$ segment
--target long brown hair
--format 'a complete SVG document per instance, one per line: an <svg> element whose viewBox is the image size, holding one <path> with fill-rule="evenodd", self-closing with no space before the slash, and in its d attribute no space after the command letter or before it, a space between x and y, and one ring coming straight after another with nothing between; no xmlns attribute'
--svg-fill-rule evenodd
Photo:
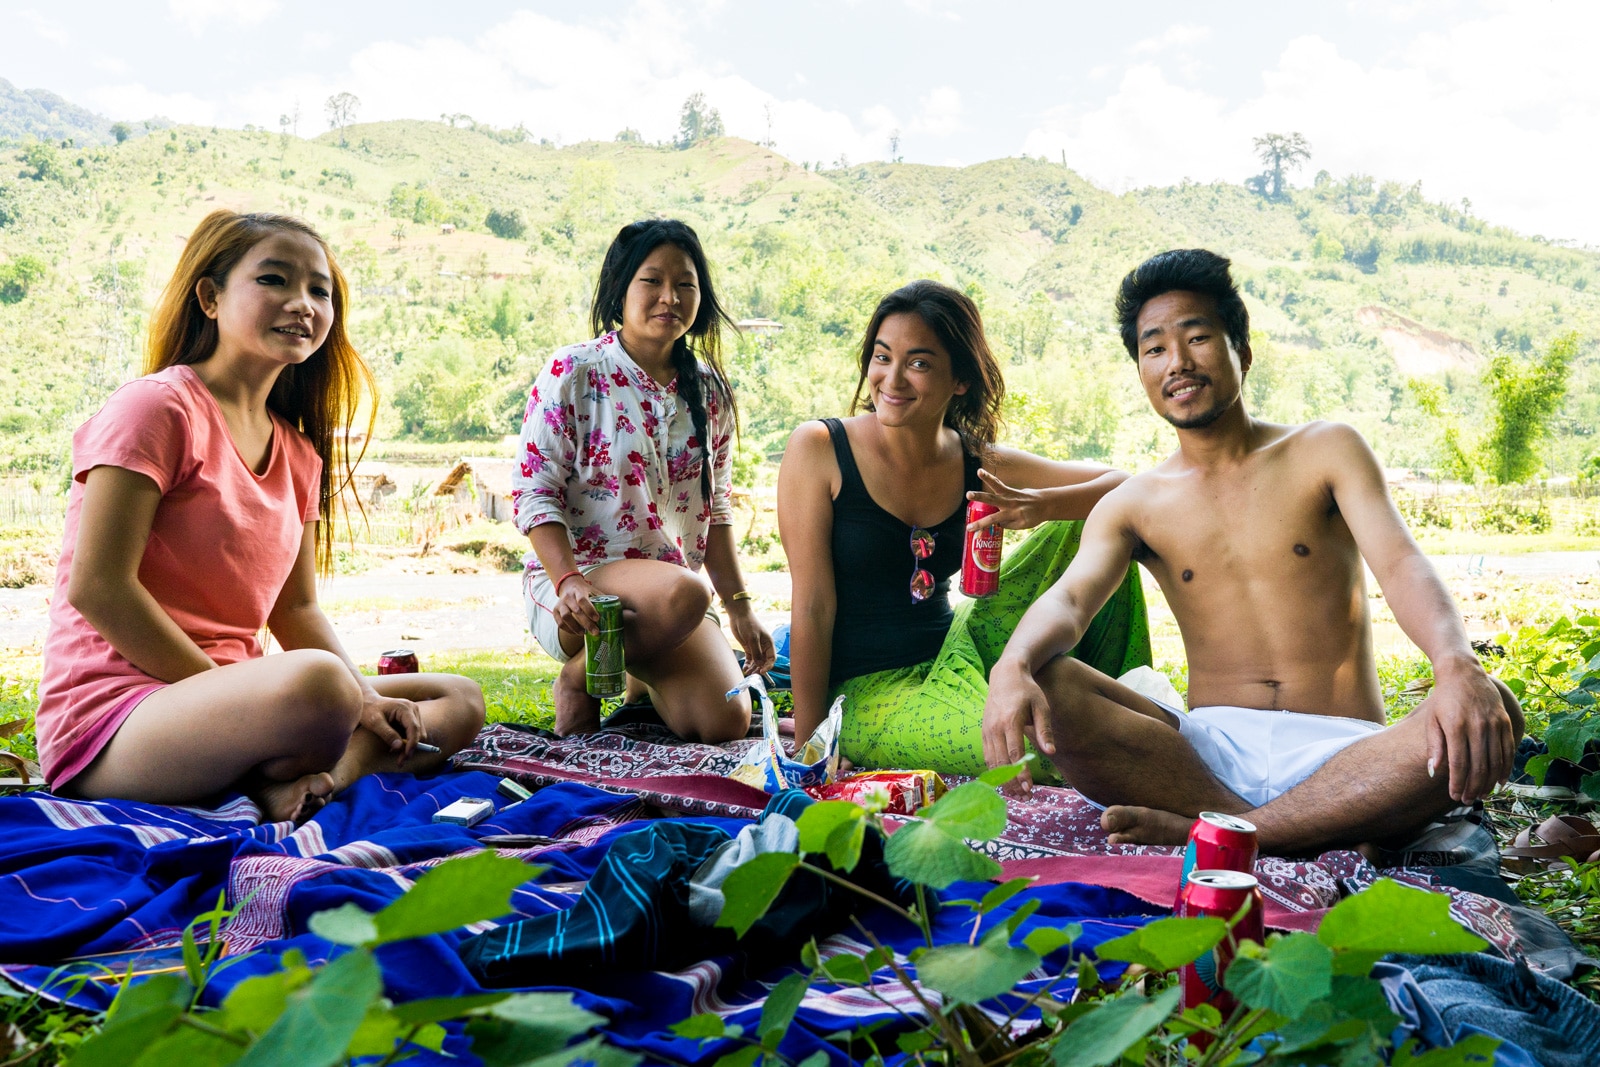
<svg viewBox="0 0 1600 1067"><path fill-rule="evenodd" d="M219 290L226 285L228 275L249 250L272 233L290 231L316 239L326 255L331 280L332 324L324 344L304 363L282 369L268 397L268 407L308 437L322 461L319 495L318 572L327 575L332 565L333 501L351 481L366 444L352 459L348 436L364 395L372 398L366 434L369 438L376 420L377 390L371 370L353 346L346 329L348 290L346 280L325 240L308 224L291 216L218 210L203 219L188 239L173 275L152 311L143 373L150 374L168 367L203 362L214 353L218 339L217 325L201 308L196 290L200 280L208 277ZM335 486L333 471L336 460L344 473Z"/></svg>
<svg viewBox="0 0 1600 1067"><path fill-rule="evenodd" d="M887 316L914 312L934 334L950 356L954 380L967 384L967 392L952 398L945 412L944 423L958 432L967 451L981 456L990 451L997 438L1005 386L1001 369L986 340L980 312L975 303L963 293L938 282L924 279L909 283L885 296L879 303L864 334L860 357L860 374L849 412L875 410L864 389L879 330Z"/></svg>

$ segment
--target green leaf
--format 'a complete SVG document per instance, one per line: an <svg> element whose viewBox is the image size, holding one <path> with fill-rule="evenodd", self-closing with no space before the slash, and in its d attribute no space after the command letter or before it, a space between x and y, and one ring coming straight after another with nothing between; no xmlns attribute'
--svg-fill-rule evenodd
<svg viewBox="0 0 1600 1067"><path fill-rule="evenodd" d="M1525 767L1526 772L1536 784L1543 786L1550 765L1557 759L1553 754L1545 753L1528 758Z"/></svg>
<svg viewBox="0 0 1600 1067"><path fill-rule="evenodd" d="M978 781L964 784L950 791L932 805L922 810L922 816L946 833L957 838L981 841L987 841L999 835L1005 828L1007 821L1005 801L991 785Z"/></svg>
<svg viewBox="0 0 1600 1067"><path fill-rule="evenodd" d="M1336 973L1365 975L1378 958L1389 953L1437 954L1481 951L1488 943L1465 930L1449 915L1449 897L1402 885L1389 879L1380 879L1369 888L1343 900L1330 910L1318 929L1317 939L1339 956Z"/></svg>
<svg viewBox="0 0 1600 1067"><path fill-rule="evenodd" d="M775 1034L779 1036L786 1032L809 986L808 976L800 974L790 974L782 979L768 994L764 1004L757 1029L758 1035L765 1044L769 1036Z"/></svg>
<svg viewBox="0 0 1600 1067"><path fill-rule="evenodd" d="M1583 716L1567 713L1552 716L1544 738L1550 754L1576 764L1581 761L1590 732Z"/></svg>
<svg viewBox="0 0 1600 1067"><path fill-rule="evenodd" d="M238 1063L243 1067L274 1067L291 1062L300 1067L328 1067L343 1060L347 1049L373 1003L382 992L382 978L376 961L369 950L355 948L318 970L309 985L290 994L287 1007L274 1024Z"/></svg>
<svg viewBox="0 0 1600 1067"><path fill-rule="evenodd" d="M488 993L467 996L428 998L411 1001L394 1006L392 1010L396 1018L409 1025L419 1025L456 1019L475 1012L509 998L511 993Z"/></svg>
<svg viewBox="0 0 1600 1067"><path fill-rule="evenodd" d="M829 1056L826 1052L819 1050L808 1056L799 1063L798 1067L828 1067L831 1061Z"/></svg>
<svg viewBox="0 0 1600 1067"><path fill-rule="evenodd" d="M1500 1040L1484 1034L1475 1034L1458 1041L1449 1047L1430 1050L1416 1056L1412 1052L1417 1043L1414 1038L1395 1051L1392 1061L1393 1067L1486 1067L1494 1062L1496 1049L1502 1044Z"/></svg>
<svg viewBox="0 0 1600 1067"><path fill-rule="evenodd" d="M176 1064L186 1067L225 1067L236 1062L246 1052L244 1047L220 1035L201 1031L193 1027L180 1025L147 1047L136 1059L122 1061L125 1067L172 1067Z"/></svg>
<svg viewBox="0 0 1600 1067"><path fill-rule="evenodd" d="M1123 936L1103 943L1095 949L1096 957L1103 960L1114 960L1139 964L1153 970L1164 971L1174 969L1194 961L1220 943L1227 934L1227 923L1219 917L1198 918L1168 918L1156 920Z"/></svg>
<svg viewBox="0 0 1600 1067"><path fill-rule="evenodd" d="M402 1036L408 1030L384 1004L380 1003L370 1007L348 1046L347 1053L349 1057L368 1056L385 1056L391 1053Z"/></svg>
<svg viewBox="0 0 1600 1067"><path fill-rule="evenodd" d="M1586 775L1580 782L1579 791L1588 797L1600 799L1600 773Z"/></svg>
<svg viewBox="0 0 1600 1067"><path fill-rule="evenodd" d="M1030 887L1037 879L1033 877L1025 877L1010 880L988 891L973 910L980 914L986 914L1005 902L1018 893Z"/></svg>
<svg viewBox="0 0 1600 1067"><path fill-rule="evenodd" d="M928 1049L934 1042L934 1036L925 1030L917 1030L899 1035L896 1039L896 1044L900 1051L909 1054L913 1054Z"/></svg>
<svg viewBox="0 0 1600 1067"><path fill-rule="evenodd" d="M1005 931L1007 938L1016 933L1017 927L1041 907L1041 901L1035 898L1025 901L1013 911L997 926Z"/></svg>
<svg viewBox="0 0 1600 1067"><path fill-rule="evenodd" d="M188 1003L191 987L185 979L176 975L158 975L122 988L115 1007L104 1028L80 1045L71 1062L89 1067L125 1067L137 1060L144 1049L155 1042L174 1025Z"/></svg>
<svg viewBox="0 0 1600 1067"><path fill-rule="evenodd" d="M701 1040L721 1038L726 1035L727 1028L722 1017L714 1013L702 1013L687 1018L669 1027L672 1033L684 1038Z"/></svg>
<svg viewBox="0 0 1600 1067"><path fill-rule="evenodd" d="M566 1067L571 1064L580 1064L586 1067L633 1067L642 1062L643 1057L605 1043L602 1037L597 1036L581 1043L555 1051L537 1058L510 1061L498 1060L491 1063L487 1057L482 1057L490 1067ZM476 1054L478 1050L475 1040L473 1050Z"/></svg>
<svg viewBox="0 0 1600 1067"><path fill-rule="evenodd" d="M821 969L828 980L842 985L864 985L870 983L871 975L862 958L850 953L842 953L822 962Z"/></svg>
<svg viewBox="0 0 1600 1067"><path fill-rule="evenodd" d="M1333 970L1333 953L1312 934L1295 933L1275 940L1267 949L1249 942L1240 945L1238 954L1223 976L1223 985L1249 1007L1265 1009L1291 1018L1300 1016L1309 1005L1330 995Z"/></svg>
<svg viewBox="0 0 1600 1067"><path fill-rule="evenodd" d="M335 944L352 947L372 944L377 941L379 935L373 914L352 902L347 902L338 908L319 912L309 917L308 926L311 932Z"/></svg>
<svg viewBox="0 0 1600 1067"><path fill-rule="evenodd" d="M1512 677L1504 679L1505 684L1520 701L1524 696L1526 692L1526 685L1524 681L1519 678Z"/></svg>
<svg viewBox="0 0 1600 1067"><path fill-rule="evenodd" d="M852 823L858 823L866 816L863 808L849 801L837 800L825 800L810 804L795 821L799 835L801 852L813 854L826 852L829 837L840 827Z"/></svg>
<svg viewBox="0 0 1600 1067"><path fill-rule="evenodd" d="M763 1051L759 1046L746 1046L717 1059L712 1067L752 1067L762 1055Z"/></svg>
<svg viewBox="0 0 1600 1067"><path fill-rule="evenodd" d="M1175 986L1149 1000L1135 993L1125 993L1073 1021L1062 1034L1051 1050L1051 1057L1056 1067L1107 1067L1119 1060L1124 1052L1140 1042L1169 1016L1180 1000L1181 989Z"/></svg>
<svg viewBox="0 0 1600 1067"><path fill-rule="evenodd" d="M897 877L937 889L943 889L959 880L988 881L1002 874L1001 866L990 858L977 853L964 843L931 822L915 822L903 826L891 835L885 849L885 858L891 872Z"/></svg>
<svg viewBox="0 0 1600 1067"><path fill-rule="evenodd" d="M222 1006L221 1016L225 1027L233 1030L246 1031L259 1035L270 1029L287 1007L289 994L311 980L313 973L308 969L289 964L287 969L249 977L243 980L230 991Z"/></svg>
<svg viewBox="0 0 1600 1067"><path fill-rule="evenodd" d="M773 852L760 854L731 871L723 886L724 905L715 925L732 929L742 938L754 923L767 911L800 861L800 856L791 853Z"/></svg>
<svg viewBox="0 0 1600 1067"><path fill-rule="evenodd" d="M1029 932L1024 938L1024 944L1042 958L1063 947L1072 944L1083 933L1081 924L1074 923L1062 928L1037 927Z"/></svg>
<svg viewBox="0 0 1600 1067"><path fill-rule="evenodd" d="M511 912L510 893L546 869L486 850L463 859L449 859L423 874L407 893L377 913L374 920L378 931L377 945L451 931L465 925L501 917Z"/></svg>
<svg viewBox="0 0 1600 1067"><path fill-rule="evenodd" d="M826 855L835 869L847 872L854 870L859 860L864 841L867 825L864 819L838 825L829 836L826 845Z"/></svg>
<svg viewBox="0 0 1600 1067"><path fill-rule="evenodd" d="M1020 775L1033 759L1031 755L1010 764L1006 764L987 770L979 776L978 781L990 786L998 788L1008 783Z"/></svg>
<svg viewBox="0 0 1600 1067"><path fill-rule="evenodd" d="M1009 946L1005 931L999 928L974 946L956 944L936 947L925 952L915 962L919 982L936 990L951 1000L962 1003L976 1004L1008 992L1042 961L1031 949Z"/></svg>

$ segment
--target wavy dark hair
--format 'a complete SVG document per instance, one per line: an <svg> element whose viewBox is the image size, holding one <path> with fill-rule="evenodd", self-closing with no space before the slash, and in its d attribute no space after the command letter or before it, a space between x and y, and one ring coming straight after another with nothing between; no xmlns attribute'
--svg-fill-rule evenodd
<svg viewBox="0 0 1600 1067"><path fill-rule="evenodd" d="M1138 359L1137 319L1145 303L1168 292L1187 291L1210 297L1216 305L1224 332L1237 352L1248 347L1250 329L1248 311L1231 277L1231 259L1204 249L1176 249L1161 253L1148 259L1126 275L1120 286L1115 306L1122 339L1131 358Z"/></svg>
<svg viewBox="0 0 1600 1067"><path fill-rule="evenodd" d="M706 257L695 230L677 219L658 219L633 222L620 230L605 254L591 306L591 328L596 335L621 327L627 290L647 257L662 245L674 245L689 256L699 278L700 300L697 313L686 334L675 342L671 359L677 372L677 394L687 402L702 453L701 488L708 503L711 495L711 443L707 425L707 406L697 363L703 361L711 371L712 386L734 417L736 434L739 426L736 402L723 365L721 351L721 326L738 329L717 298Z"/></svg>
<svg viewBox="0 0 1600 1067"><path fill-rule="evenodd" d="M377 387L371 370L356 349L347 332L348 286L331 247L315 229L296 217L269 213L237 213L219 209L206 216L189 236L173 274L152 311L143 372L147 375L171 366L203 362L213 356L218 340L217 324L202 311L197 293L198 281L208 277L219 290L225 287L228 275L252 247L275 232L300 233L318 242L325 254L331 279L332 323L325 343L302 364L282 368L268 396L267 406L308 437L323 462L319 488L318 571L324 575L332 573L333 503L350 483L376 422ZM370 398L366 430L359 452L351 456L351 432L364 398Z"/></svg>
<svg viewBox="0 0 1600 1067"><path fill-rule="evenodd" d="M1005 388L1002 371L986 340L980 310L968 296L940 282L925 279L909 283L885 296L876 308L863 337L859 363L860 373L849 412L875 410L864 389L879 329L889 315L914 312L932 330L951 359L953 377L968 386L966 393L952 397L944 417L944 424L956 430L968 451L982 456L995 444L1001 422L1001 411Z"/></svg>

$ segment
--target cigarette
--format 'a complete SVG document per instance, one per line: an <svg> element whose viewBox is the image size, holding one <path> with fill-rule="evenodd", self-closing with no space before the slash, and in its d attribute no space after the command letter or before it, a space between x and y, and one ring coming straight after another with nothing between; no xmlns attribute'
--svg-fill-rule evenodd
<svg viewBox="0 0 1600 1067"><path fill-rule="evenodd" d="M414 746L415 751L427 754L436 754L442 751L439 747L422 741L417 741Z"/></svg>

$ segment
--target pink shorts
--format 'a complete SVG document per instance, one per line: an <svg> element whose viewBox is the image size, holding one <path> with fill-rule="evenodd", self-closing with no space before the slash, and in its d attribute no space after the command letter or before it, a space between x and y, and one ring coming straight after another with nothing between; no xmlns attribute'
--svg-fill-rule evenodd
<svg viewBox="0 0 1600 1067"><path fill-rule="evenodd" d="M167 687L164 683L137 687L116 703L108 713L75 740L61 755L54 770L54 780L49 783L52 790L58 792L77 775L93 763L137 705L148 696Z"/></svg>

